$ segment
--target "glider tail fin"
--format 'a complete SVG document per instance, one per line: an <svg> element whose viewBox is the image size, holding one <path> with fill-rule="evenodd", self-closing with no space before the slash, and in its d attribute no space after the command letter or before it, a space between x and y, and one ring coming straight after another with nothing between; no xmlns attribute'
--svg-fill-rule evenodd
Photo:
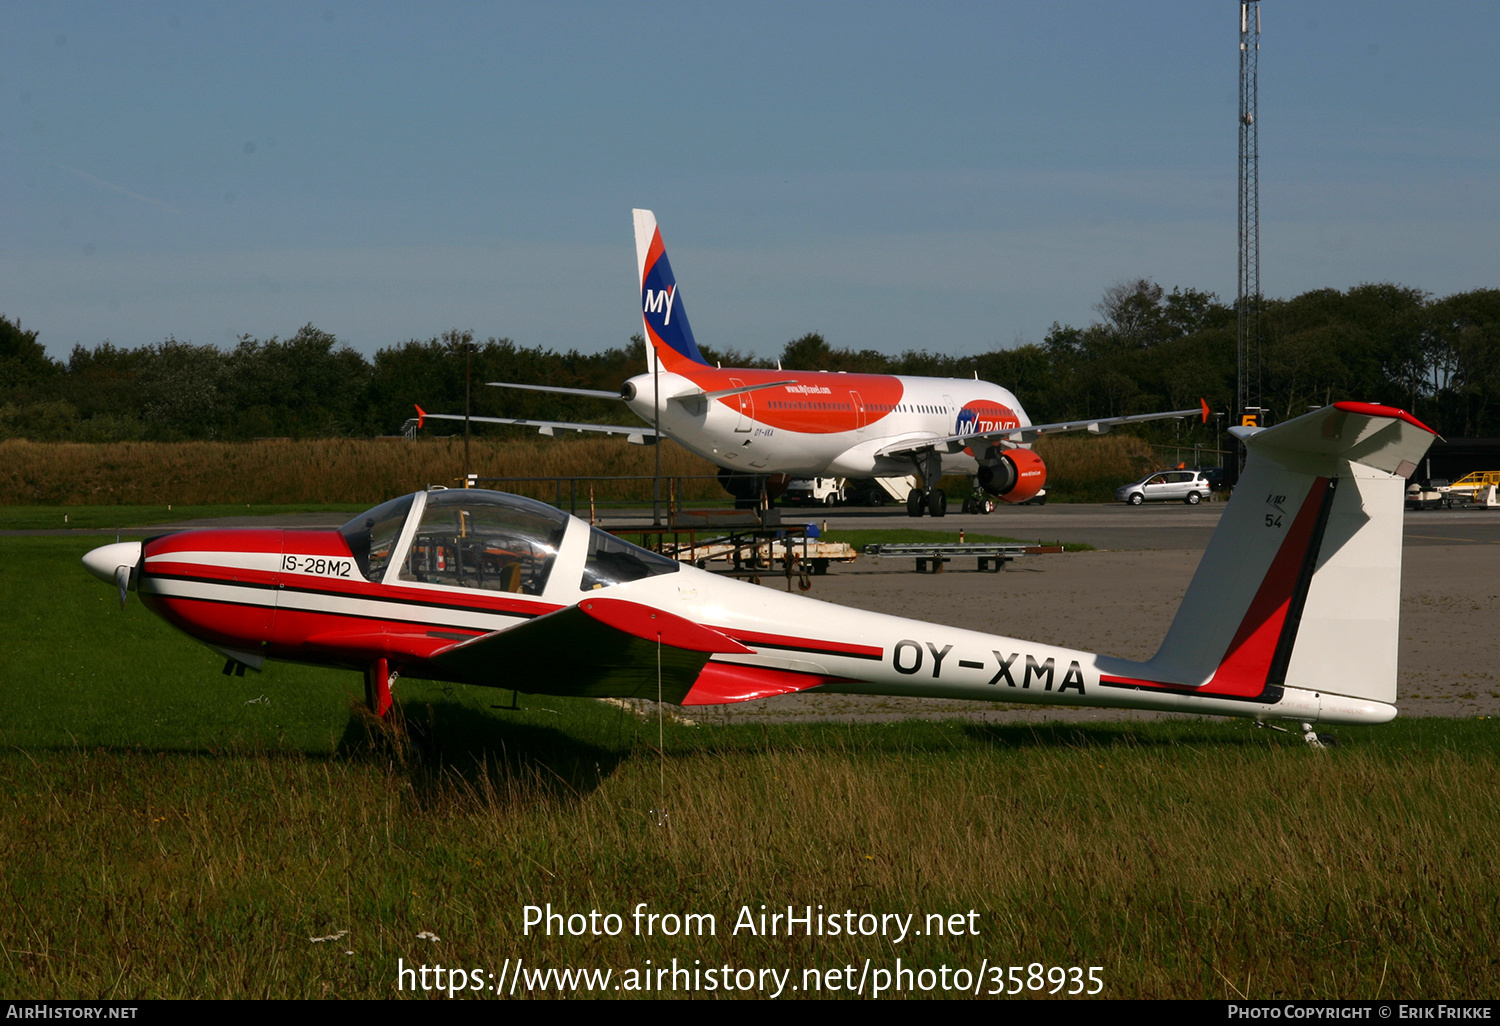
<svg viewBox="0 0 1500 1026"><path fill-rule="evenodd" d="M672 372L688 364L706 365L707 361L696 345L653 212L636 208L633 214L643 321L648 350L648 369L655 370L659 360L661 369Z"/></svg>
<svg viewBox="0 0 1500 1026"><path fill-rule="evenodd" d="M1389 704L1395 702L1404 485L1436 434L1404 411L1374 404L1341 402L1268 429L1232 429L1248 445L1247 465L1160 650L1149 664L1152 680L1193 688L1196 694L1274 703L1285 686L1321 694L1325 713L1340 699Z"/></svg>

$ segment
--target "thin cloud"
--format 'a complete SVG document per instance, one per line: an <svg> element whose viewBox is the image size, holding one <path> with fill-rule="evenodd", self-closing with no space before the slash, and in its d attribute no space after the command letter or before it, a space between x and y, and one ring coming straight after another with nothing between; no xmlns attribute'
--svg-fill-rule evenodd
<svg viewBox="0 0 1500 1026"><path fill-rule="evenodd" d="M69 172L90 183L96 185L137 201L176 213L178 209L167 202L137 193L76 168L67 165L55 164L54 166Z"/></svg>

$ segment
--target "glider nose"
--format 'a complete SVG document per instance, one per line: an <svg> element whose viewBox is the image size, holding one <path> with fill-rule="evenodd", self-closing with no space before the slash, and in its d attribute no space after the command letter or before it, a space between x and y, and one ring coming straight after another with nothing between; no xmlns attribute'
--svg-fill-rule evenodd
<svg viewBox="0 0 1500 1026"><path fill-rule="evenodd" d="M82 562L89 572L103 581L116 584L120 592L121 603L124 604L131 573L141 558L142 543L137 541L108 544L92 550L82 557Z"/></svg>
<svg viewBox="0 0 1500 1026"><path fill-rule="evenodd" d="M90 573L108 583L115 583L117 567L124 566L133 569L140 559L142 544L138 541L112 543L92 550L82 557L82 561Z"/></svg>

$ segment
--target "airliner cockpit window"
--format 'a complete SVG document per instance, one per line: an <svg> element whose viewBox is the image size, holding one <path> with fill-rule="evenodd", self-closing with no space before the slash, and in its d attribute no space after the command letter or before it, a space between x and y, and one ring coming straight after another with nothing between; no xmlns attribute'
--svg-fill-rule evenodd
<svg viewBox="0 0 1500 1026"><path fill-rule="evenodd" d="M416 496L407 495L386 502L347 522L340 530L363 575L367 580L379 583L383 578L394 548Z"/></svg>
<svg viewBox="0 0 1500 1026"><path fill-rule="evenodd" d="M425 511L399 575L405 581L538 595L543 592L569 518L558 510L526 498L486 490L456 489L428 493Z"/></svg>
<svg viewBox="0 0 1500 1026"><path fill-rule="evenodd" d="M648 577L677 571L681 567L677 561L632 544L594 527L591 531L587 560L580 585L580 590L589 591Z"/></svg>

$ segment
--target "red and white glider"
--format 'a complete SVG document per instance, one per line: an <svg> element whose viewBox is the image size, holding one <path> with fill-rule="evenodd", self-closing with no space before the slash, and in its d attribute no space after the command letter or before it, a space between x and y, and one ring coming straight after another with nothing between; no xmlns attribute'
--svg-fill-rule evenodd
<svg viewBox="0 0 1500 1026"><path fill-rule="evenodd" d="M640 549L537 501L484 490L432 490L392 500L334 530L197 530L99 547L83 559L90 572L122 589L135 588L150 609L228 658L225 672L283 659L363 671L371 708L384 714L396 675L561 695L655 697L686 705L737 702L792 692L860 693L1151 709L1315 723L1378 723L1395 717L1403 486L1435 435L1405 412L1372 404L1339 403L1269 429L1239 429L1249 448L1248 464L1159 652L1144 663L851 609L741 583Z"/></svg>

